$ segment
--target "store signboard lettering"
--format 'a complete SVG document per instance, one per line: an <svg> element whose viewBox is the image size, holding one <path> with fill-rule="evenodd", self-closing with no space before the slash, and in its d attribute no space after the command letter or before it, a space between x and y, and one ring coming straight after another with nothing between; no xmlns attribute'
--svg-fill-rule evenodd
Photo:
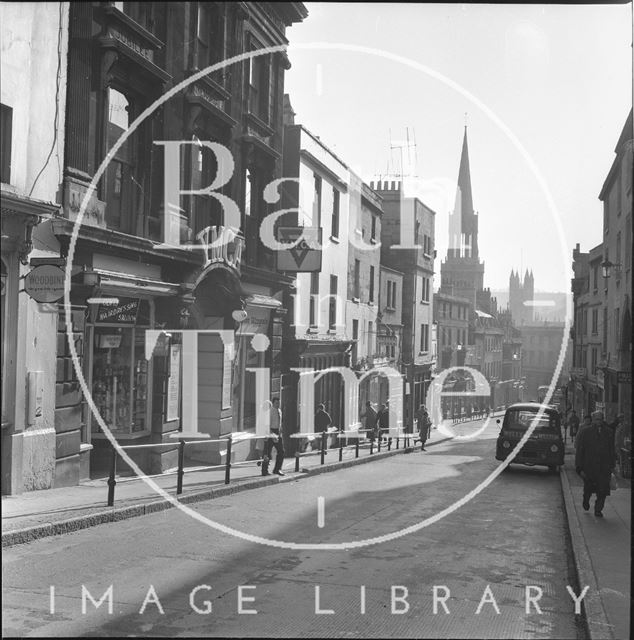
<svg viewBox="0 0 634 640"><path fill-rule="evenodd" d="M97 322L119 324L136 324L140 299L130 299L120 298L118 304L114 305L100 305L97 317Z"/></svg>
<svg viewBox="0 0 634 640"><path fill-rule="evenodd" d="M65 274L63 270L56 266L52 265L44 265L33 268L25 277L25 290L30 297L36 301L42 303L50 303L58 301L64 295L64 288Z"/></svg>

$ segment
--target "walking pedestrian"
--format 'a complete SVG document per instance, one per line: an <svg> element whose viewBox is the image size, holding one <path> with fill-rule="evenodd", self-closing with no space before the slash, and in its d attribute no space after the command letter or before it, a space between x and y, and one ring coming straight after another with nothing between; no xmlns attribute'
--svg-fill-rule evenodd
<svg viewBox="0 0 634 640"><path fill-rule="evenodd" d="M281 476L286 475L281 469L285 456L282 428L282 416L280 408L280 402L278 397L273 397L269 411L269 428L272 436L266 442L264 452L264 462L262 466L262 475L269 475L268 466L272 453L274 447L276 451L276 458L273 473Z"/></svg>
<svg viewBox="0 0 634 640"><path fill-rule="evenodd" d="M327 430L332 424L332 420L330 415L326 412L324 404L319 404L318 409L315 415L314 423L314 427L315 433L320 433Z"/></svg>
<svg viewBox="0 0 634 640"><path fill-rule="evenodd" d="M377 414L377 421L376 425L378 430L378 437L384 439L389 430L389 410L387 404L381 404L379 410Z"/></svg>
<svg viewBox="0 0 634 640"><path fill-rule="evenodd" d="M417 422L417 427L421 444L421 451L426 451L425 445L430 433L431 421L425 406L421 404L416 414Z"/></svg>
<svg viewBox="0 0 634 640"><path fill-rule="evenodd" d="M575 438L577 434L579 426L579 418L576 413L574 409L572 409L568 417L567 423L567 427L569 430L572 443L574 444Z"/></svg>
<svg viewBox="0 0 634 640"><path fill-rule="evenodd" d="M374 440L377 421L377 412L373 407L371 402L367 400L365 407L365 411L360 417L364 419L364 426L366 431L366 435L369 439Z"/></svg>
<svg viewBox="0 0 634 640"><path fill-rule="evenodd" d="M579 436L583 430L591 426L592 422L591 418L589 414L586 414L583 418L578 430L577 435L577 443L578 441Z"/></svg>
<svg viewBox="0 0 634 640"><path fill-rule="evenodd" d="M592 425L579 431L577 442L575 463L576 471L584 479L583 498L582 503L584 510L588 511L590 507L590 498L592 494L596 494L594 513L596 517L603 517L602 511L604 507L605 498L610 495L610 487L611 475L615 466L614 439L612 429L603 421L603 412L595 411L591 415Z"/></svg>

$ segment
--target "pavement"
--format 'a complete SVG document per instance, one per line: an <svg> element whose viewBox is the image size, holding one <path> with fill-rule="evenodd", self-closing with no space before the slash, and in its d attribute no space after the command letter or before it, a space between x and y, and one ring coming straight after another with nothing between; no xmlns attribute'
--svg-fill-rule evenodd
<svg viewBox="0 0 634 640"><path fill-rule="evenodd" d="M583 589L587 585L589 589L583 604L588 637L592 640L604 639L609 640L625 639L630 637L631 584L631 481L618 476L618 487L606 500L602 518L594 517L594 496L589 511L585 512L581 506L583 482L574 470L574 447L567 443L565 463L561 476L565 506L579 586Z"/></svg>
<svg viewBox="0 0 634 640"><path fill-rule="evenodd" d="M619 487L606 501L603 519L595 518L592 510L585 512L581 507L582 480L574 472L574 448L568 443L565 464L560 476L572 551L580 590L589 587L582 609L588 639L629 639L630 605L631 481L619 478ZM29 492L20 496L2 496L2 547L24 543L37 539L171 508L176 497L176 473L152 477L153 481L169 495L161 496L140 478L117 477L114 507L107 507L108 479L91 480L78 486ZM180 502L189 503L207 500L241 491L309 476L408 452L401 442L398 450L393 446L388 452L384 444L380 453L363 448L355 459L354 447L343 451L342 462L338 462L338 449L330 449L322 467L319 455L301 457L300 471L295 473L295 457L285 460L283 477L275 475L263 477L256 464L232 466L230 484L225 484L225 468L207 469L189 469L185 476L183 493L177 498ZM450 439L434 428L426 446L430 447ZM457 433L466 432L477 424L466 422L451 426Z"/></svg>
<svg viewBox="0 0 634 640"><path fill-rule="evenodd" d="M200 467L186 469L182 494L176 496L177 470L156 476L149 476L153 484L161 488L166 495L162 495L146 481L135 476L117 476L116 481L114 506L107 506L108 478L91 479L76 486L26 492L16 496L2 496L2 546L6 547L118 520L139 516L173 507L176 500L186 504L212 499L236 492L332 471L402 453L407 450L401 437L398 450L393 442L389 451L383 442L380 453L375 445L371 455L368 445L360 446L359 457L355 457L355 447L344 448L341 463L338 458L338 449L329 449L325 457L325 464L321 466L319 453L300 457L300 471L295 473L295 456L287 456L283 466L284 477L272 474L263 478L256 462L232 464L230 483L225 485L225 466L207 469ZM434 428L426 446L431 446L450 439Z"/></svg>

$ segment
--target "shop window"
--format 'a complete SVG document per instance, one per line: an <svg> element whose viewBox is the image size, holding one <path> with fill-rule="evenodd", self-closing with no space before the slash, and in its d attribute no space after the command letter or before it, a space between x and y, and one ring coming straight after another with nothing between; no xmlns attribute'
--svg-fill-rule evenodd
<svg viewBox="0 0 634 640"><path fill-rule="evenodd" d="M360 298L360 261L357 259L355 259L354 266L354 281L353 298ZM389 291L389 283L388 281L388 293Z"/></svg>
<svg viewBox="0 0 634 640"><path fill-rule="evenodd" d="M123 11L135 21L150 32L154 32L154 2L150 2L144 1L140 2L123 2Z"/></svg>
<svg viewBox="0 0 634 640"><path fill-rule="evenodd" d="M321 227L321 210L322 181L321 177L314 173L314 191L313 208L312 225L317 227Z"/></svg>
<svg viewBox="0 0 634 640"><path fill-rule="evenodd" d="M340 192L333 186L333 208L332 212L331 235L334 239L339 237L339 228L340 206Z"/></svg>
<svg viewBox="0 0 634 640"><path fill-rule="evenodd" d="M256 397L256 373L246 369L261 368L265 366L265 353L259 352L253 349L252 344L254 334L247 334L237 337L237 352L234 360L233 377L233 409L234 431L254 431L256 427L256 416L257 412Z"/></svg>
<svg viewBox="0 0 634 640"><path fill-rule="evenodd" d="M99 306L94 323L90 323L91 337L90 363L92 394L96 407L107 426L118 436L141 434L149 432L151 364L145 357L145 330L150 327L150 309L148 301L120 298L116 306ZM98 426L92 433L100 432Z"/></svg>
<svg viewBox="0 0 634 640"><path fill-rule="evenodd" d="M135 229L137 206L142 200L144 191L138 170L138 155L135 146L136 135L134 133L118 150L106 169L105 181L102 196L106 203L106 222L108 227L126 233L132 233ZM110 86L107 90L106 111L106 153L112 148L123 133L127 131L133 118L133 105L128 96Z"/></svg>
<svg viewBox="0 0 634 640"><path fill-rule="evenodd" d="M224 59L225 44L224 23L224 17L219 4L208 2L198 2L197 7L196 42L197 44L196 59L196 65L198 69L203 69L211 65Z"/></svg>
<svg viewBox="0 0 634 640"><path fill-rule="evenodd" d="M311 272L310 277L310 289L309 312L309 326L313 328L317 326L317 318L316 307L318 303L319 285L319 272Z"/></svg>
<svg viewBox="0 0 634 640"><path fill-rule="evenodd" d="M377 218L374 214L371 217L371 241L376 241L377 238L376 233L376 224Z"/></svg>
<svg viewBox="0 0 634 640"><path fill-rule="evenodd" d="M1 104L0 107L0 182L10 185L11 177L11 162L12 140L12 115L13 111L11 107Z"/></svg>
<svg viewBox="0 0 634 640"><path fill-rule="evenodd" d="M192 191L200 190L211 184L218 172L218 166L216 157L212 150L202 144L197 136L192 136L193 145L181 145L181 154L187 154L188 158L181 158L181 166L186 167L188 172L187 181ZM208 226L215 226L223 224L222 207L216 198L205 195L191 195L182 197L183 207L188 216L187 223L190 229L188 233L181 232L181 242L193 242L193 236Z"/></svg>
<svg viewBox="0 0 634 640"><path fill-rule="evenodd" d="M329 329L333 330L336 329L337 319L337 299L338 281L338 277L334 275L330 275L330 286L329 309Z"/></svg>
<svg viewBox="0 0 634 640"><path fill-rule="evenodd" d="M370 266L370 272L369 295L369 301L370 303L374 302L374 298L375 276L375 270L374 266Z"/></svg>
<svg viewBox="0 0 634 640"><path fill-rule="evenodd" d="M269 120L270 94L270 54L259 54L247 60L248 95L249 99L248 105L250 113L256 116L265 123L268 124ZM251 51L256 51L263 48L252 42Z"/></svg>

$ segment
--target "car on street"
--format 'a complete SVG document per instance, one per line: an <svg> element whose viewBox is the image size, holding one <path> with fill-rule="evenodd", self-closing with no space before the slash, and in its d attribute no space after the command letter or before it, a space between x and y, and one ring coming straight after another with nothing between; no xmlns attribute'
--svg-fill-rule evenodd
<svg viewBox="0 0 634 640"><path fill-rule="evenodd" d="M517 403L512 405L506 410L496 445L496 460L504 461L513 452L530 427L534 426L531 435L511 462L531 466L546 466L552 472L557 472L564 462L564 443L561 431L561 418L559 413L553 406L536 403Z"/></svg>

